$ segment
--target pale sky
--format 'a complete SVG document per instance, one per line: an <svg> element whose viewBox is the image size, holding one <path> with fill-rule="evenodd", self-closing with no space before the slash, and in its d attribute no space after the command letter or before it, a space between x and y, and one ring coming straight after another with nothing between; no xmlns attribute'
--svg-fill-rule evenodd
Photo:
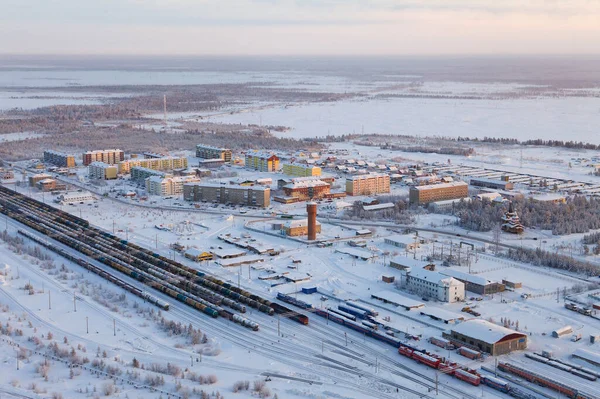
<svg viewBox="0 0 600 399"><path fill-rule="evenodd" d="M171 54L194 55L372 55L523 54L600 54L600 0L185 0L0 0L0 54L87 54L166 55Z"/></svg>

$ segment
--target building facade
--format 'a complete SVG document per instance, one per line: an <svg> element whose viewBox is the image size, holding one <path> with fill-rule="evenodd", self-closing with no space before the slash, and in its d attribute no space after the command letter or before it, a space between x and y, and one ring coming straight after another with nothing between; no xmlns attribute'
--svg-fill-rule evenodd
<svg viewBox="0 0 600 399"><path fill-rule="evenodd" d="M390 178L388 174L370 173L369 174L350 176L346 178L346 191L347 195L370 195L388 193L390 192Z"/></svg>
<svg viewBox="0 0 600 399"><path fill-rule="evenodd" d="M287 184L282 188L287 197L295 198L299 200L320 199L326 197L330 192L330 184L324 182L319 180L311 180L307 181L301 181Z"/></svg>
<svg viewBox="0 0 600 399"><path fill-rule="evenodd" d="M289 176L300 177L317 176L321 176L321 168L317 166L305 164L293 163L287 163L283 165L283 173Z"/></svg>
<svg viewBox="0 0 600 399"><path fill-rule="evenodd" d="M468 196L468 184L464 182L454 182L450 183L446 183L411 187L409 191L409 200L411 204L425 204L433 202L465 198Z"/></svg>
<svg viewBox="0 0 600 399"><path fill-rule="evenodd" d="M503 327L481 319L473 319L457 324L451 329L450 333L444 332L442 336L459 346L466 346L472 349L488 353L494 356L506 354L516 350L523 350L527 348L527 334Z"/></svg>
<svg viewBox="0 0 600 399"><path fill-rule="evenodd" d="M48 174L44 173L40 173L31 176L30 175L28 179L29 181L29 186L34 187L35 187L38 182L47 179L52 179L52 176Z"/></svg>
<svg viewBox="0 0 600 399"><path fill-rule="evenodd" d="M171 177L171 174L158 170L151 169L143 167L135 167L131 168L131 180L139 183L143 182L148 178L153 176L157 176L162 178Z"/></svg>
<svg viewBox="0 0 600 399"><path fill-rule="evenodd" d="M193 176L182 176L168 177L164 178L160 176L152 176L145 179L146 190L149 195L166 196L178 196L183 194L183 188L184 184L199 182L200 178Z"/></svg>
<svg viewBox="0 0 600 399"><path fill-rule="evenodd" d="M188 168L188 159L185 157L167 157L163 158L139 159L135 159L119 162L118 165L118 172L121 174L128 174L133 167L141 167L160 171L178 169L184 169Z"/></svg>
<svg viewBox="0 0 600 399"><path fill-rule="evenodd" d="M511 190L514 188L514 184L507 180L500 180L480 178L470 178L470 185L476 187L480 187L501 190Z"/></svg>
<svg viewBox="0 0 600 399"><path fill-rule="evenodd" d="M456 279L441 274L437 272L418 268L414 268L407 272L406 279L406 284L407 288L421 296L433 298L439 301L452 303L456 302L463 301L465 297L465 288L464 284Z"/></svg>
<svg viewBox="0 0 600 399"><path fill-rule="evenodd" d="M58 166L70 168L76 166L75 157L72 155L51 150L45 150L43 155L45 163L49 163Z"/></svg>
<svg viewBox="0 0 600 399"><path fill-rule="evenodd" d="M196 157L204 159L221 159L225 162L230 162L232 157L232 150L230 149L200 144L196 145Z"/></svg>
<svg viewBox="0 0 600 399"><path fill-rule="evenodd" d="M270 206L270 188L262 186L251 186L231 185L208 183L194 183L190 184L184 184L183 189L184 199L187 201L201 202L226 203L255 206L262 207L266 207Z"/></svg>
<svg viewBox="0 0 600 399"><path fill-rule="evenodd" d="M291 220L283 224L282 227L281 232L283 235L295 237L300 236L308 236L309 224L308 219L300 219L298 220ZM317 234L321 233L321 226L320 222L316 221L315 224L315 233Z"/></svg>
<svg viewBox="0 0 600 399"><path fill-rule="evenodd" d="M266 152L254 151L248 151L245 155L245 167L251 169L266 172L275 172L279 170L279 166L280 160L275 154Z"/></svg>
<svg viewBox="0 0 600 399"><path fill-rule="evenodd" d="M92 162L88 167L88 175L90 179L95 179L106 180L117 179L117 165L110 165L106 163L102 162Z"/></svg>
<svg viewBox="0 0 600 399"><path fill-rule="evenodd" d="M106 164L113 165L125 160L124 159L124 151L117 149L110 149L106 150L102 150L88 151L83 154L83 165L87 166L94 162L101 162Z"/></svg>

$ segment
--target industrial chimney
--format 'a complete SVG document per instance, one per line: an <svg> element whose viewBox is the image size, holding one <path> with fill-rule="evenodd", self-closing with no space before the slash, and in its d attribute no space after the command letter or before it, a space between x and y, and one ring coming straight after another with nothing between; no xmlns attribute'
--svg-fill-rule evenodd
<svg viewBox="0 0 600 399"><path fill-rule="evenodd" d="M307 204L308 223L308 240L316 240L317 229L316 228L317 205L317 204L313 202L311 202Z"/></svg>

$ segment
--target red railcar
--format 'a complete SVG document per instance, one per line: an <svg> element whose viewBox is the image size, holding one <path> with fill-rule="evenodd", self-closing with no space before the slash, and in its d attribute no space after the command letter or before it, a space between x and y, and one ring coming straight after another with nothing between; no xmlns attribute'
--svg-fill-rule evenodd
<svg viewBox="0 0 600 399"><path fill-rule="evenodd" d="M399 354L400 354L407 357L412 358L412 355L414 351L410 348L405 346L400 346L398 350Z"/></svg>
<svg viewBox="0 0 600 399"><path fill-rule="evenodd" d="M475 386L479 386L481 382L481 378L475 371L471 372L466 370L460 369L456 369L454 373L454 376L458 379L469 383Z"/></svg>
<svg viewBox="0 0 600 399"><path fill-rule="evenodd" d="M415 360L432 368L438 369L441 362L441 360L432 356L428 355L424 353L415 351L412 355L412 358Z"/></svg>

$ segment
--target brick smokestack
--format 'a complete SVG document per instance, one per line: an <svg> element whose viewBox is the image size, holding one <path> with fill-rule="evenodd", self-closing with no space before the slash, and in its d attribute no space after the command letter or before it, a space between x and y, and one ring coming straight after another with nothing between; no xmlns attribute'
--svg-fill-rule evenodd
<svg viewBox="0 0 600 399"><path fill-rule="evenodd" d="M308 240L316 240L316 224L317 208L317 204L312 202L307 204L308 224Z"/></svg>

